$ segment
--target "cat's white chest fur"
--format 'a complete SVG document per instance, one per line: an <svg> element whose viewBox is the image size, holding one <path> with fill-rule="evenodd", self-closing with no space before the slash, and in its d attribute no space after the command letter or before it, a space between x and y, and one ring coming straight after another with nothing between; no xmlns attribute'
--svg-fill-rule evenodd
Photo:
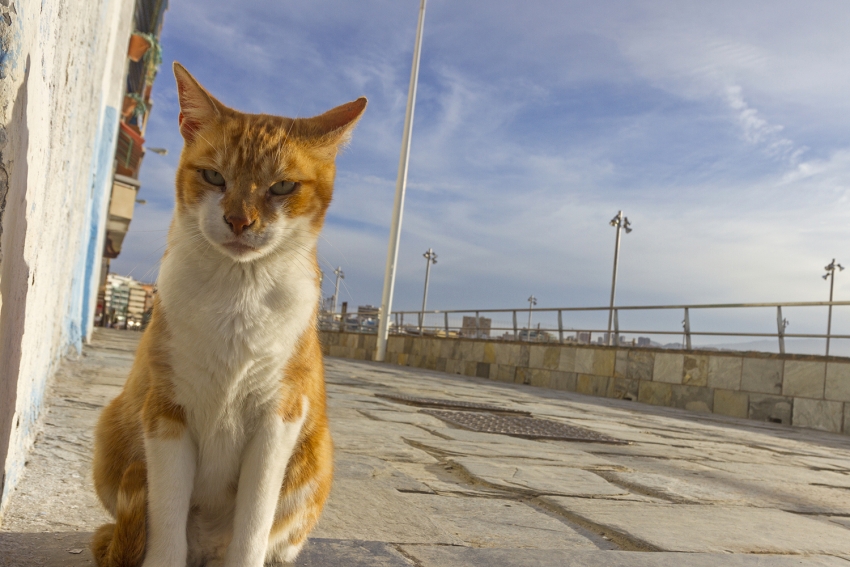
<svg viewBox="0 0 850 567"><path fill-rule="evenodd" d="M191 231L177 223L174 228L177 233L162 264L157 287L170 335L168 342L176 400L186 411L187 424L199 448L199 478L204 475L205 464L230 469L238 466L238 457L246 440L263 418L278 409L281 387L285 388L284 369L305 329L312 324L319 293L314 272L284 249L249 263L238 263L212 248L210 244L190 239ZM230 476L236 471L228 470L224 476Z"/></svg>
<svg viewBox="0 0 850 567"><path fill-rule="evenodd" d="M309 409L302 395L302 415L295 423L284 422L279 413L281 400L299 392L289 382L284 371L308 325L314 325L319 292L313 264L303 262L303 250L315 251L316 235L290 220L290 239L281 239L270 252L250 262L236 262L201 237L196 226L186 226L187 220L177 217L171 230L168 254L163 258L158 284L160 303L168 332L166 341L174 401L184 409L187 430L179 440L148 440L146 447L147 464L153 480L149 485L149 506L167 519L174 510L173 499L184 503L178 515L185 519L189 560L202 564L210 551L228 547L229 565L260 564L266 552L268 535L286 467ZM165 564L162 557L185 554L171 549L168 538L152 533L145 566ZM269 526L257 529L260 519Z"/></svg>

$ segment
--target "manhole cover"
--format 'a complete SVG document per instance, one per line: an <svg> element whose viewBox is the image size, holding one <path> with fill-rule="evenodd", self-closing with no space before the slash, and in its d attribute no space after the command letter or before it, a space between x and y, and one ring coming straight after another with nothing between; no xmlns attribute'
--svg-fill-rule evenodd
<svg viewBox="0 0 850 567"><path fill-rule="evenodd" d="M449 408L461 410L482 411L530 416L531 412L520 410L512 409L486 404L444 399L435 399L405 395L383 394L374 394L378 397L411 405L433 407Z"/></svg>
<svg viewBox="0 0 850 567"><path fill-rule="evenodd" d="M482 413L433 410L421 410L421 411L462 428L479 432L510 435L524 438L561 440L615 444L628 444L628 442L620 440L586 429L544 419L520 416L507 416Z"/></svg>

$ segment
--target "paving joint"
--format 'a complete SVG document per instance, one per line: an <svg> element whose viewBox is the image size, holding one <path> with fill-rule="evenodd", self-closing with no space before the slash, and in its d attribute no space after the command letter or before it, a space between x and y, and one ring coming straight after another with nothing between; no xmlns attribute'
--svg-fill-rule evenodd
<svg viewBox="0 0 850 567"><path fill-rule="evenodd" d="M535 499L537 506L548 510L585 530L595 534L609 541L622 551L643 552L661 552L663 549L607 526L602 525L570 512L537 497Z"/></svg>
<svg viewBox="0 0 850 567"><path fill-rule="evenodd" d="M676 497L658 490L643 486L623 480L610 473L606 474L607 471L595 471L590 471L607 481L628 490L633 493L653 498L657 498L675 504L689 504L690 502L685 499Z"/></svg>

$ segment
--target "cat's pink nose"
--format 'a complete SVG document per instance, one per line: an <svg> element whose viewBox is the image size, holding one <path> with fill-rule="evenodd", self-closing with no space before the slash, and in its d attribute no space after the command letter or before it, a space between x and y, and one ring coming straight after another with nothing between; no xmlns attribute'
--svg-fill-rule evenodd
<svg viewBox="0 0 850 567"><path fill-rule="evenodd" d="M234 234L238 236L247 228L253 225L256 219L251 220L244 216L236 215L225 215L224 218L225 222L229 225Z"/></svg>

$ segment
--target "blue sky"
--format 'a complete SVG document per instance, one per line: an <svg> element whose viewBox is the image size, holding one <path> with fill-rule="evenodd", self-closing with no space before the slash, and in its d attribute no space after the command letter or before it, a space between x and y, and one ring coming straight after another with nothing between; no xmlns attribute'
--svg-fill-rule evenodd
<svg viewBox="0 0 850 567"><path fill-rule="evenodd" d="M832 257L849 264L850 177L850 5L843 1L793 2L506 1L430 0L427 14L394 308L418 309L424 277L423 252L432 246L440 258L431 273L430 308L521 308L531 293L539 298L538 307L606 305L609 297L614 231L607 222L622 208L636 229L623 239L618 294L619 304L655 304L826 300L829 286L819 277ZM349 147L339 159L336 192L319 249L327 275L338 265L347 273L342 296L350 305L379 304L418 7L417 0L318 0L311 2L174 0L167 14L162 38L164 65L153 90L154 107L147 133L148 146L169 148L168 157L148 153L141 173L143 199L113 271L154 280L173 204L173 177L181 144L176 121L178 109L170 62L179 60L220 100L242 111L311 116L364 94L371 101ZM823 316L798 314L788 331L821 330ZM837 277L836 299L850 298L850 272ZM775 316L770 312L752 326L772 330Z"/></svg>

